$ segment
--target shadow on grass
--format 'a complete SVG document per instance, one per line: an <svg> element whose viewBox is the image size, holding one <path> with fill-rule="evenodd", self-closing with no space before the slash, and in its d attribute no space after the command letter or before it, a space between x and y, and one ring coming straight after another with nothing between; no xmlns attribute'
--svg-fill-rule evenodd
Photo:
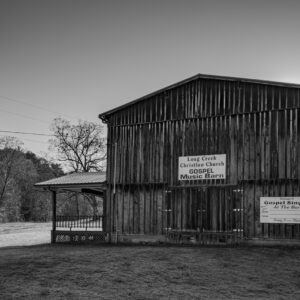
<svg viewBox="0 0 300 300"><path fill-rule="evenodd" d="M144 246L112 245L108 244L98 245L88 245L43 244L40 245L0 248L0 293L1 299L11 298L46 299L122 299L126 298L135 299L192 299L257 298L270 299L279 298L294 299L299 298L300 282L299 276L300 250L289 248L212 248L161 246Z"/></svg>

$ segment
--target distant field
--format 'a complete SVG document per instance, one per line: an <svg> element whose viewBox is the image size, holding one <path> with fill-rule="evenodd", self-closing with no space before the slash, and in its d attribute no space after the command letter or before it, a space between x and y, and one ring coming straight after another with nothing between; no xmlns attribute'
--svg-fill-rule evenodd
<svg viewBox="0 0 300 300"><path fill-rule="evenodd" d="M0 248L0 299L300 299L300 249L253 248L203 248L189 247L111 246L107 245L102 246L41 245L41 246Z"/></svg>
<svg viewBox="0 0 300 300"><path fill-rule="evenodd" d="M0 247L15 246L20 246L41 244L50 243L51 222L45 223L18 222L14 223L8 223L0 224Z"/></svg>

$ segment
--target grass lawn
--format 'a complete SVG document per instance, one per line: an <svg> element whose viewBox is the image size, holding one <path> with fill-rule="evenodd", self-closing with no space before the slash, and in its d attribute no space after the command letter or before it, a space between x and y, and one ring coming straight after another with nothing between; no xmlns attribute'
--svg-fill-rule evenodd
<svg viewBox="0 0 300 300"><path fill-rule="evenodd" d="M300 249L258 248L217 248L128 246L98 246L44 245L34 246L0 248L0 299L154 299L300 299Z"/></svg>

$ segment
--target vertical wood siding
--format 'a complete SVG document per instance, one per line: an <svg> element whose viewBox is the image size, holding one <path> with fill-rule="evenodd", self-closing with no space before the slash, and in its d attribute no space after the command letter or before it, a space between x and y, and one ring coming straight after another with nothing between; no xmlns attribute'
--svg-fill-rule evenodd
<svg viewBox="0 0 300 300"><path fill-rule="evenodd" d="M195 204L191 199L193 191L189 188L201 185L237 185L243 187L244 215L244 225L247 237L299 237L299 225L259 224L259 196L299 196L300 164L300 100L298 88L243 82L200 78L160 92L148 98L133 104L108 116L108 198L111 204L107 206L107 212L111 217L107 224L112 231L117 230L124 233L161 234L167 225L166 204L169 187L179 186L188 188L176 190L172 197L182 200L176 202L178 214L175 218L178 226L185 227L194 222ZM227 161L226 180L178 181L178 157L190 155L206 155L209 154L226 154ZM116 166L117 206L112 199L114 162ZM115 146L117 154L114 158Z"/></svg>

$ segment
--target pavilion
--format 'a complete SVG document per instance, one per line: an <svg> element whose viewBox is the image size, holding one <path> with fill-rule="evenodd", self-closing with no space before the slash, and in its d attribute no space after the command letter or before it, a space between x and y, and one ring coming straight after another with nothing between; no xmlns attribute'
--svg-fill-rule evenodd
<svg viewBox="0 0 300 300"><path fill-rule="evenodd" d="M106 176L105 172L90 172L86 173L74 173L34 184L37 189L52 192L52 220L51 243L62 242L103 242L106 238L105 224L103 215L91 216L57 216L57 194L63 192L71 192L91 194L103 198L103 205L105 206ZM103 209L105 212L105 207Z"/></svg>

